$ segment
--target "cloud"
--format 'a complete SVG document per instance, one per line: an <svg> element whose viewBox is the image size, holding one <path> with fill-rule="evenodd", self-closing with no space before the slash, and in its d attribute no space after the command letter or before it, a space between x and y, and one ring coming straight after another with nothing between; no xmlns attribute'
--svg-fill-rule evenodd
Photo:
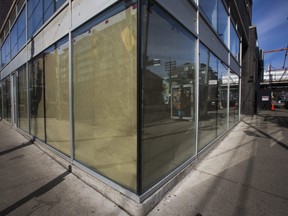
<svg viewBox="0 0 288 216"><path fill-rule="evenodd" d="M288 13L288 1L286 0L274 0L273 3L270 1L261 1L257 0L259 1L254 1L253 12L253 21L256 26L257 26L259 36L260 35L266 34L269 32L282 25L287 25L286 27L288 30L288 19L287 21Z"/></svg>

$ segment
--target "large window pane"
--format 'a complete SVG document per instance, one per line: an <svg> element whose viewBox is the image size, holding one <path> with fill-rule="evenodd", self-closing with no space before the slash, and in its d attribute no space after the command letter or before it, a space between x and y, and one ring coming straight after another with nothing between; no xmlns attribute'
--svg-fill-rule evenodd
<svg viewBox="0 0 288 216"><path fill-rule="evenodd" d="M18 50L17 49L18 45L17 34L17 22L16 22L12 29L10 34L11 38L11 56L12 58L16 55Z"/></svg>
<svg viewBox="0 0 288 216"><path fill-rule="evenodd" d="M17 34L18 45L17 49L18 51L23 47L26 42L26 9L25 6L18 18L17 23L17 29L18 27Z"/></svg>
<svg viewBox="0 0 288 216"><path fill-rule="evenodd" d="M10 77L11 76L7 76L2 82L3 88L3 118L10 122L11 120L11 87L10 82L11 84Z"/></svg>
<svg viewBox="0 0 288 216"><path fill-rule="evenodd" d="M9 34L2 46L1 52L2 58L2 66L5 66L10 60L10 36Z"/></svg>
<svg viewBox="0 0 288 216"><path fill-rule="evenodd" d="M199 0L199 3L200 7L204 13L215 29L217 29L217 0Z"/></svg>
<svg viewBox="0 0 288 216"><path fill-rule="evenodd" d="M124 4L122 7L116 6L109 11L76 31L73 35L73 60L74 82L75 152L75 159L81 162L114 181L132 190L136 190L136 179L137 119L136 115L137 108L136 69L136 46L137 42L136 31L137 11L135 5L125 8Z"/></svg>
<svg viewBox="0 0 288 216"><path fill-rule="evenodd" d="M31 62L29 62L29 80L30 108L30 133L34 136L35 136L44 141L45 141L44 122L44 94L43 75L44 71L43 70L43 58L40 56L35 59Z"/></svg>
<svg viewBox="0 0 288 216"><path fill-rule="evenodd" d="M68 53L68 42L66 38L65 40L58 43L46 51L44 56L45 62L45 96L46 118L46 142L64 153L70 156L70 138L69 115L69 76L68 59L69 61Z"/></svg>
<svg viewBox="0 0 288 216"><path fill-rule="evenodd" d="M218 18L217 16L218 22L218 26L217 31L219 35L227 47L228 47L228 14L226 10L222 1L223 0L218 0Z"/></svg>
<svg viewBox="0 0 288 216"><path fill-rule="evenodd" d="M18 108L18 119L19 127L27 132L29 132L29 127L28 108L28 101L27 96L28 98L27 85L27 77L26 66L22 66L18 71L18 104L17 102Z"/></svg>
<svg viewBox="0 0 288 216"><path fill-rule="evenodd" d="M13 27L10 34L11 38L11 57L14 57L23 46L25 44L26 40L26 12L25 7L20 14Z"/></svg>
<svg viewBox="0 0 288 216"><path fill-rule="evenodd" d="M45 22L53 15L55 8L55 0L44 0L44 22Z"/></svg>
<svg viewBox="0 0 288 216"><path fill-rule="evenodd" d="M216 57L205 47L201 43L200 48L200 59L199 82L199 127L198 150L200 150L204 147L210 142L216 138L217 134L217 127L216 129L217 119L218 93L217 89L218 77L218 66L217 68L218 61Z"/></svg>
<svg viewBox="0 0 288 216"><path fill-rule="evenodd" d="M195 85L194 81L195 69L195 38L157 7L152 7L149 13L147 44L145 48L145 67L143 71L142 83L143 89L142 103L143 111L142 146L142 190L145 191L154 184L195 154L195 126L194 91Z"/></svg>
<svg viewBox="0 0 288 216"><path fill-rule="evenodd" d="M40 28L44 21L43 20L43 0L29 0L28 3L28 37L30 37Z"/></svg>
<svg viewBox="0 0 288 216"><path fill-rule="evenodd" d="M230 31L230 49L231 53L238 62L239 62L240 58L240 41L235 29L234 25L231 22Z"/></svg>
<svg viewBox="0 0 288 216"><path fill-rule="evenodd" d="M218 88L217 113L217 136L218 136L227 130L227 116L228 112L227 103L227 94L228 78L227 80L228 74L228 69L226 65L222 63L218 60Z"/></svg>
<svg viewBox="0 0 288 216"><path fill-rule="evenodd" d="M229 104L229 123L230 127L234 126L239 120L239 77L236 73L232 72L230 74L230 85Z"/></svg>

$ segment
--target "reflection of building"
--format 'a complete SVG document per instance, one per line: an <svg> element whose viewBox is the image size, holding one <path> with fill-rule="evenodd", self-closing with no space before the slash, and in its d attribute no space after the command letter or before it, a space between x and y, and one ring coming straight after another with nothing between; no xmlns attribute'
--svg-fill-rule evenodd
<svg viewBox="0 0 288 216"><path fill-rule="evenodd" d="M159 199L157 190L166 190L172 184L165 184L170 180L175 182L181 170L186 169L189 164L238 122L240 113L239 102L240 78L247 69L245 61L250 42L248 33L251 20L251 0L230 1L226 0L200 1L171 1L149 0L152 4L145 4L147 1L103 0L65 0L52 1L48 11L44 9L44 0L15 0L1 28L0 36L1 62L1 116L28 137L34 136L38 144L53 150L62 162L72 166L72 172L77 169L80 177L86 175L97 180L94 187L101 192L104 184L115 189L110 199L134 215L133 207L146 214ZM32 102L34 93L38 95L37 103ZM28 34L22 34L14 29L20 29Z"/></svg>

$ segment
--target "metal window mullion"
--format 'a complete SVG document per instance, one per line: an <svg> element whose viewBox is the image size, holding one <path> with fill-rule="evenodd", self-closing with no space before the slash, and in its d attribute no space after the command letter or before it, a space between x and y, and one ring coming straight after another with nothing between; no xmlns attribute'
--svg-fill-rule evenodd
<svg viewBox="0 0 288 216"><path fill-rule="evenodd" d="M200 48L199 30L200 32L199 25L199 19L200 17L199 6L196 15L197 16L196 19L197 19L196 24L196 30L198 37L196 40L195 55L195 96L195 146L196 144L195 152L196 150L195 155L198 155L198 143L199 139L198 135L199 131L199 93L200 95L199 86L199 81L200 63L200 57L199 59L200 53ZM197 3L198 5L198 0Z"/></svg>
<svg viewBox="0 0 288 216"><path fill-rule="evenodd" d="M74 147L75 149L74 142L74 114L73 116L74 110L74 102L73 98L74 94L73 89L73 61L72 57L73 53L72 46L72 31L71 33L72 27L72 0L69 0L70 27L69 28L69 37L68 41L69 45L69 87L69 113L70 133L70 154L71 164L73 163L74 159Z"/></svg>

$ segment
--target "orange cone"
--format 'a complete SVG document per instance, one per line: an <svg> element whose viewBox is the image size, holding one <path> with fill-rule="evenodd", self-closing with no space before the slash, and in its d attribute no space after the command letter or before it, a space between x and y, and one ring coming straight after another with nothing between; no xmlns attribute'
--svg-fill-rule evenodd
<svg viewBox="0 0 288 216"><path fill-rule="evenodd" d="M271 107L271 111L274 111L275 109L274 104L272 104Z"/></svg>

